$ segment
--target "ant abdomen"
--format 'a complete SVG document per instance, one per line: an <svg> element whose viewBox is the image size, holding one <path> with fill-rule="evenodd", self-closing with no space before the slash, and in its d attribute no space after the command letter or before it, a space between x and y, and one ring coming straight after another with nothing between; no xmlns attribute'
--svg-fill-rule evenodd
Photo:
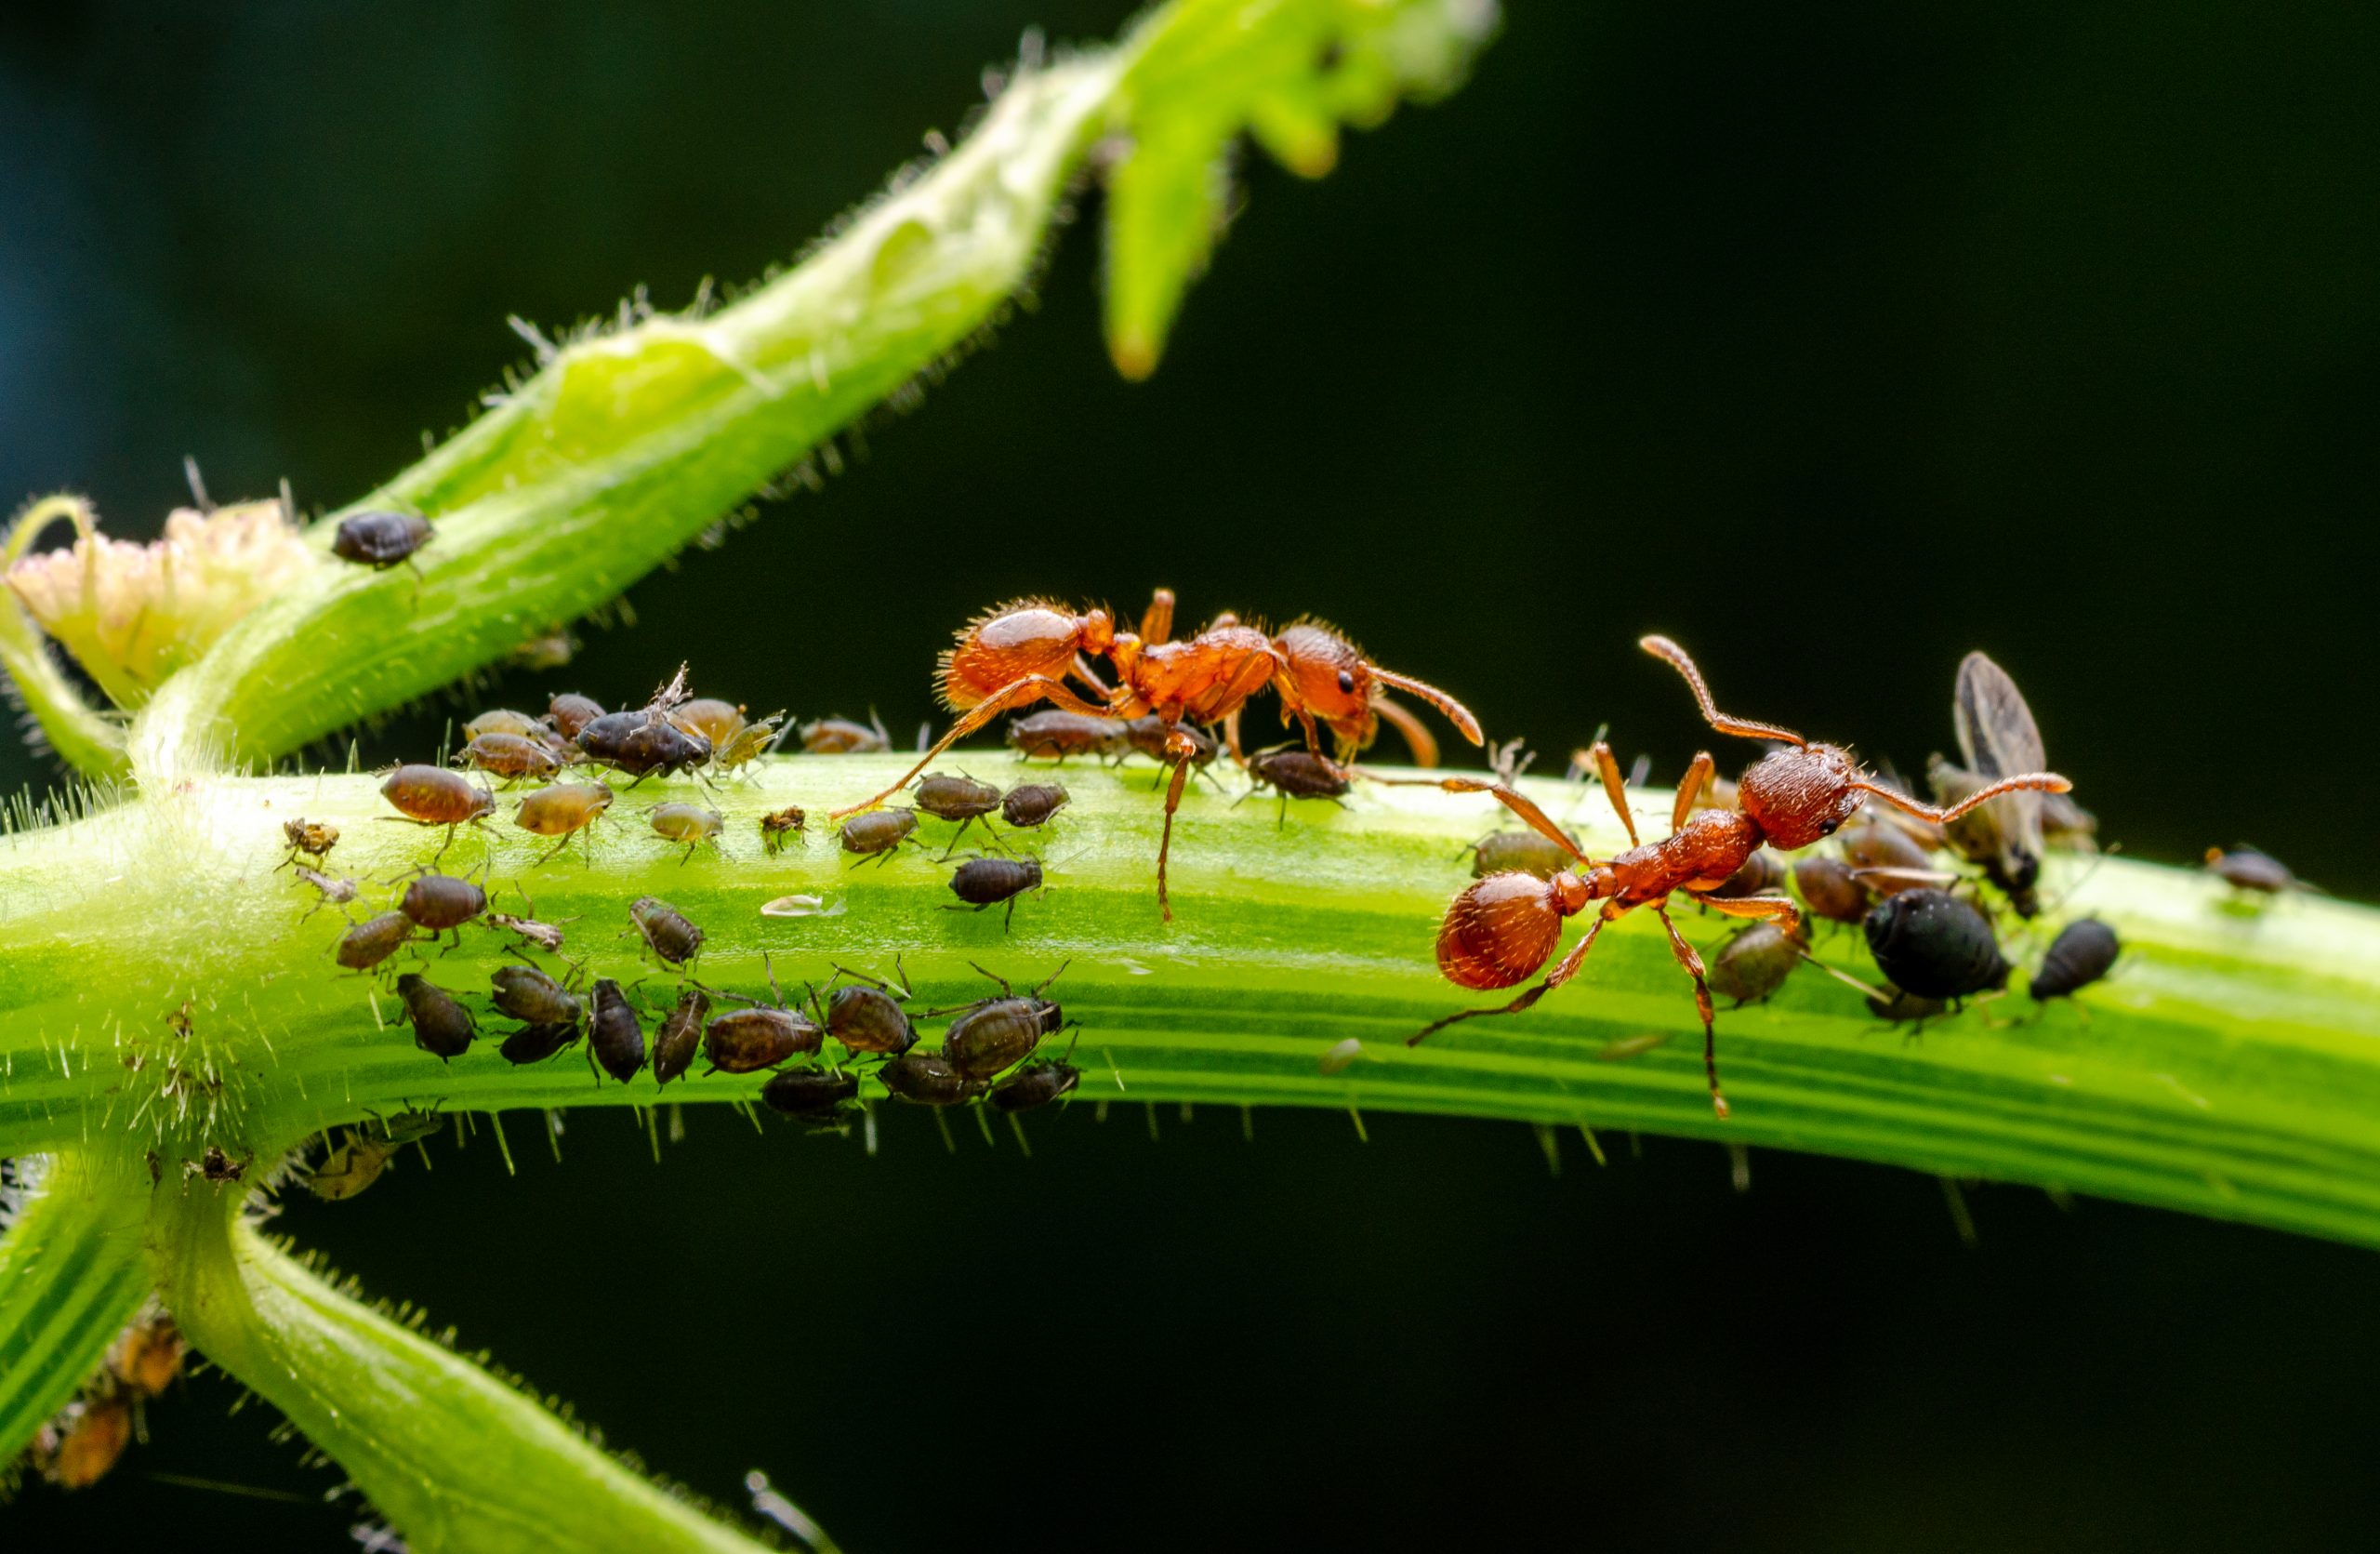
<svg viewBox="0 0 2380 1554"><path fill-rule="evenodd" d="M1456 985L1478 990L1510 987L1532 976L1550 957L1560 937L1564 920L1585 904L1585 886L1576 874L1563 874L1551 881L1523 871L1492 874L1461 891L1449 905L1436 940L1436 955L1443 975Z"/></svg>

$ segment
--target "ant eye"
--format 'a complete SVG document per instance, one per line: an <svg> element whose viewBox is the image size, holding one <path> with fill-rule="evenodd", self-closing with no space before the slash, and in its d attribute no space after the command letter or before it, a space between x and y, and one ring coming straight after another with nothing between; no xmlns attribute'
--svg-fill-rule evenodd
<svg viewBox="0 0 2380 1554"><path fill-rule="evenodd" d="M1355 678L1351 671L1342 669L1337 677L1338 687L1342 694L1353 694L1355 687Z"/></svg>
<svg viewBox="0 0 2380 1554"><path fill-rule="evenodd" d="M1842 821L1834 818L1829 818L1820 826L1820 835L1825 836L1832 836L1840 828Z"/></svg>

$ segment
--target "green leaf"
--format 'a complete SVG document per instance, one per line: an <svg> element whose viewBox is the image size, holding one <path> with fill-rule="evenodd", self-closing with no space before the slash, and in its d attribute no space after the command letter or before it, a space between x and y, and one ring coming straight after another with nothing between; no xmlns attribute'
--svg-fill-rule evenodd
<svg viewBox="0 0 2380 1554"><path fill-rule="evenodd" d="M132 1319L151 1292L151 1280L143 1244L147 1181L120 1161L76 1149L18 1162L29 1182L0 1242L0 1464L11 1461L99 1364L112 1339Z"/></svg>

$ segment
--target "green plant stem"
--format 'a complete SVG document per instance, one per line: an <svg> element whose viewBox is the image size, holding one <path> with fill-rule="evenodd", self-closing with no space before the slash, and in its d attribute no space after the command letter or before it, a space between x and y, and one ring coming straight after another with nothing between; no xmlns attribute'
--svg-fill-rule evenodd
<svg viewBox="0 0 2380 1554"><path fill-rule="evenodd" d="M156 1213L157 1282L189 1337L209 1356L276 1406L333 1457L417 1551L469 1550L476 1554L574 1548L753 1554L761 1547L615 1460L530 1397L496 1379L471 1361L363 1306L291 1259L237 1213L242 1194L199 1185L159 1191Z"/></svg>
<svg viewBox="0 0 2380 1554"><path fill-rule="evenodd" d="M110 1343L151 1294L151 1277L143 1244L145 1177L135 1179L119 1154L70 1149L21 1163L36 1178L0 1240L0 1464L16 1457L43 1422L66 1403L87 1375L98 1367Z"/></svg>
<svg viewBox="0 0 2380 1554"><path fill-rule="evenodd" d="M675 903L709 934L696 974L711 987L761 995L765 951L785 981L822 979L834 963L887 975L900 955L925 1005L957 1003L986 990L971 961L1025 982L1070 962L1060 989L1081 1034L1086 1098L1348 1107L1613 1126L1844 1155L1935 1172L2030 1182L2380 1244L2380 913L2307 897L2241 914L2209 876L2109 859L2068 907L2116 923L2130 946L2119 975L2072 1003L2037 1010L2018 995L1908 1034L1880 1025L1849 990L1805 969L1771 1003L1720 1015L1720 1057L1736 1115L1721 1123L1704 1099L1689 990L1655 923L1631 918L1604 935L1580 978L1525 1016L1467 1025L1409 1050L1400 1039L1435 1016L1475 1003L1437 977L1429 949L1439 912L1466 874L1456 851L1497 822L1484 800L1413 788L1360 787L1348 811L1305 804L1278 830L1270 798L1243 805L1194 789L1175 837L1176 924L1158 919L1151 887L1160 808L1146 774L1068 770L1076 802L1031 846L1050 859L1049 894L1020 900L1011 933L998 913L946 912L948 868L916 847L884 867L853 868L821 831L770 857L756 817L791 801L822 812L894 774L898 758L790 758L723 791L724 847L683 864L623 800L594 850L530 866L544 843L503 826L454 843L447 868L487 867L503 907L522 888L597 974L629 982L654 970L622 938L628 901L650 892ZM474 1110L751 1098L760 1076L599 1085L577 1056L513 1070L485 1040L451 1066L416 1051L390 997L329 963L336 915L298 921L312 893L278 872L280 821L298 812L341 825L340 865L385 879L429 857L437 837L383 822L368 778L198 782L139 853L120 814L18 838L0 865L0 894L21 905L0 931L0 1152L112 1137L187 1154L203 1136L268 1158L303 1136L410 1103ZM422 967L443 986L471 995L508 950L499 935L479 931ZM1591 851L1620 843L1576 787L1530 785L1558 813L1579 811ZM151 905L157 881L211 905L202 923ZM764 901L817 894L840 916L763 917ZM1825 958L1872 977L1854 930L1820 939ZM1352 1035L1365 1055L1342 1075L1318 1071L1322 1052ZM1686 931L1709 953L1733 925L1686 913ZM1652 1034L1663 1043L1631 1061L1613 1060L1613 1045ZM702 798L691 785L653 783L638 795ZM146 953L128 965L110 949L138 932ZM184 997L194 1000L188 1037L166 1018ZM981 775L1004 776L994 755L964 761ZM929 819L922 836L939 849L952 828Z"/></svg>

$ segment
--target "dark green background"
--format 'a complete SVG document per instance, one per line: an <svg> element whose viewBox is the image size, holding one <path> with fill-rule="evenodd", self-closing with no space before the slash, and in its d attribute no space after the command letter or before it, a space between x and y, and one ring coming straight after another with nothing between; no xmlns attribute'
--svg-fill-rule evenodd
<svg viewBox="0 0 2380 1554"><path fill-rule="evenodd" d="M1253 167L1250 200L1153 383L1118 383L1096 339L1096 234L1067 233L1028 313L831 485L635 591L641 630L593 633L575 676L599 696L639 692L688 655L709 690L797 711L926 716L928 654L967 613L1027 589L1130 605L1167 581L1190 613L1329 614L1392 665L1447 683L1501 736L1563 751L1602 722L1671 774L1703 738L1674 680L1630 644L1658 628L1697 648L1728 706L1915 764L1948 742L1950 669L1982 645L2027 686L2055 759L2135 854L2177 859L2247 836L2336 890L2380 889L2369 794L2380 253L2380 20L2367 8L2160 4L1739 8L1527 3L1458 99L1359 139L1322 185ZM586 1117L562 1170L473 1150L287 1223L377 1292L416 1298L671 1473L717 1496L761 1465L857 1553L972 1542L1065 1548L1483 1544L1820 1549L2331 1547L2370 1539L2380 1265L2362 1253L2006 1189L1979 1193L1970 1252L1924 1179L1764 1154L1739 1199L1716 1151L1672 1144L1552 1179L1524 1130L1375 1117L1368 1149L1337 1117L1202 1115L1150 1145L1142 1117L1047 1126L1034 1162L896 1118L879 1160L703 1115L657 1170L624 1121ZM219 497L267 493L285 474L309 506L342 501L400 467L521 354L504 314L566 325L642 280L663 305L778 261L972 101L975 76L1037 19L1063 38L1112 33L1112 7L908 3L593 15L589 7L14 7L0 42L0 496L86 489L119 534L152 533L195 454ZM155 1442L79 1505L37 1489L0 1519L10 1547L337 1547L347 1514L160 1483L152 1469L316 1495L325 1485L210 1378L152 1411ZM434 740L442 705L367 742L375 758Z"/></svg>

